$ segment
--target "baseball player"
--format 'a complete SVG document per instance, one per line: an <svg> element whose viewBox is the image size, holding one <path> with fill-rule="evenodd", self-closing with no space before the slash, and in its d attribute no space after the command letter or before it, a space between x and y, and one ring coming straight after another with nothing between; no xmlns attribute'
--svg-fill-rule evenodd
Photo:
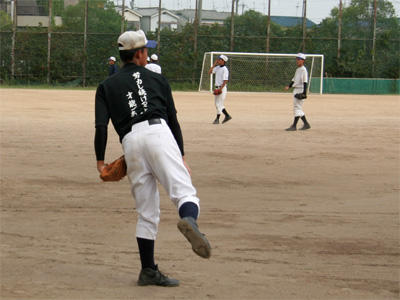
<svg viewBox="0 0 400 300"><path fill-rule="evenodd" d="M307 70L304 65L306 57L303 53L298 53L296 56L296 60L297 68L294 76L290 84L284 88L287 90L293 86L293 100L294 122L290 127L285 130L288 131L296 131L297 123L300 117L305 125L299 130L306 130L312 128L306 119L306 118L302 108L304 101L307 97L308 74Z"/></svg>
<svg viewBox="0 0 400 300"><path fill-rule="evenodd" d="M158 180L166 190L170 198L177 208L180 217L178 228L190 243L194 252L204 258L209 258L211 254L211 247L205 236L200 232L196 221L200 211L199 200L191 180L190 170L184 159L184 151L183 140L170 87L166 79L161 75L150 71L143 67L146 63L148 42L143 30L125 32L119 36L118 41L120 56L124 65L116 75L109 77L98 85L95 101L95 124L96 128L94 141L97 163L97 169L100 173L105 167L104 159L107 141L107 127L110 119L120 139L127 166L127 175L131 185L132 194L135 200L138 217L136 229L136 235L142 268L138 280L138 285L178 286L180 281L168 277L161 273L154 261L154 246L160 219L160 198L157 185Z"/></svg>
<svg viewBox="0 0 400 300"><path fill-rule="evenodd" d="M222 123L224 123L232 119L232 118L226 110L224 106L224 102L226 97L227 91L227 85L229 78L229 71L225 64L228 60L228 57L224 55L220 55L217 59L213 65L209 70L209 74L215 74L215 88L219 94L214 93L215 97L214 97L217 114L216 118L212 124L219 124L219 121L221 113L224 113L225 117Z"/></svg>
<svg viewBox="0 0 400 300"><path fill-rule="evenodd" d="M116 61L116 58L113 56L111 56L108 61L109 65L109 76L110 76L116 73L117 71L118 73L118 68L116 64L115 65Z"/></svg>
<svg viewBox="0 0 400 300"><path fill-rule="evenodd" d="M158 56L156 54L152 54L149 60L150 61L145 67L150 70L159 74L161 74L161 68L158 63Z"/></svg>

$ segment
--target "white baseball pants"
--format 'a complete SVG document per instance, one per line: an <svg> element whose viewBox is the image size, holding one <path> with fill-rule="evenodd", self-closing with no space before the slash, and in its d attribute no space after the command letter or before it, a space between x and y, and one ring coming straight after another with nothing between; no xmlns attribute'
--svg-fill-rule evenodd
<svg viewBox="0 0 400 300"><path fill-rule="evenodd" d="M302 107L304 103L304 100L300 100L294 97L294 95L298 93L302 93L303 92L303 88L295 88L293 91L293 105L294 117L301 117L305 115L305 114L303 111Z"/></svg>
<svg viewBox="0 0 400 300"><path fill-rule="evenodd" d="M196 190L192 184L190 175L183 163L182 155L169 127L162 118L160 124L149 125L148 120L132 125L132 131L125 136L122 141L122 145L127 165L127 175L131 184L131 191L136 203L136 209L138 213L138 219L136 229L136 237L153 240L155 240L157 235L160 218L160 198L157 183L157 179L166 190L171 200L179 210L182 204L186 202L193 202L199 206L199 200L196 195Z"/></svg>
<svg viewBox="0 0 400 300"><path fill-rule="evenodd" d="M218 95L215 95L215 103L217 114L222 114L222 110L226 107L224 107L224 103L226 96L227 92L227 88L225 85L222 90L222 93Z"/></svg>

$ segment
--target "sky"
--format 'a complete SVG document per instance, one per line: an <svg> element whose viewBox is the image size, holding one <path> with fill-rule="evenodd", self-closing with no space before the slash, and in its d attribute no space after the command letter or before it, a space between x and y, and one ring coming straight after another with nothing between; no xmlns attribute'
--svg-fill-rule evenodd
<svg viewBox="0 0 400 300"><path fill-rule="evenodd" d="M339 6L339 0L307 0L307 18L318 24L325 18L329 16L332 8ZM302 16L302 10L303 0L271 0L271 15L278 16ZM252 9L260 12L264 14L268 14L268 0L239 0L239 15L244 11ZM202 0L203 5L203 9L212 9L220 11L230 12L232 7L232 0ZM172 10L187 8L195 9L196 0L161 0L162 6L164 8ZM135 6L138 7L158 7L159 3L159 0L134 0ZM400 17L400 0L391 0L392 3L395 8L397 17ZM344 5L349 4L351 0L342 0ZM130 0L125 0L125 5L129 6ZM117 0L116 2L122 3L122 0Z"/></svg>

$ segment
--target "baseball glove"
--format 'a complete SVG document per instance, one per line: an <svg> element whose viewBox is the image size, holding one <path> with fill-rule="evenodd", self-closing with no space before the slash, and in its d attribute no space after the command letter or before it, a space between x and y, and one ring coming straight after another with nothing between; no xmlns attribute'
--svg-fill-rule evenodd
<svg viewBox="0 0 400 300"><path fill-rule="evenodd" d="M220 89L214 89L213 93L214 95L218 95L222 93L222 90Z"/></svg>
<svg viewBox="0 0 400 300"><path fill-rule="evenodd" d="M302 93L298 93L294 95L294 97L300 100L306 99L307 98L306 94Z"/></svg>
<svg viewBox="0 0 400 300"><path fill-rule="evenodd" d="M104 181L118 181L122 179L127 173L127 167L124 156L122 156L104 167L100 175L100 178Z"/></svg>

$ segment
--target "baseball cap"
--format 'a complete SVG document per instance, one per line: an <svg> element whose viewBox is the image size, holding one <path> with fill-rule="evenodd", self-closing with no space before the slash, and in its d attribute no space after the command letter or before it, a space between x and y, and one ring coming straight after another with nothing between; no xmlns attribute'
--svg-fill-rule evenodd
<svg viewBox="0 0 400 300"><path fill-rule="evenodd" d="M152 60L157 61L158 60L158 56L156 54L152 54L151 57Z"/></svg>
<svg viewBox="0 0 400 300"><path fill-rule="evenodd" d="M119 36L118 41L119 50L132 50L141 48L145 47L150 48L155 48L156 44L155 41L148 41L145 34L142 30L137 30L139 31L127 31L123 33Z"/></svg>
<svg viewBox="0 0 400 300"><path fill-rule="evenodd" d="M224 55L221 55L217 58L224 60L226 63L228 61L228 57Z"/></svg>
<svg viewBox="0 0 400 300"><path fill-rule="evenodd" d="M299 53L296 55L296 59L297 58L304 60L306 59L306 57L303 53Z"/></svg>
<svg viewBox="0 0 400 300"><path fill-rule="evenodd" d="M108 59L114 61L115 63L116 59L114 56L113 56L112 56Z"/></svg>

